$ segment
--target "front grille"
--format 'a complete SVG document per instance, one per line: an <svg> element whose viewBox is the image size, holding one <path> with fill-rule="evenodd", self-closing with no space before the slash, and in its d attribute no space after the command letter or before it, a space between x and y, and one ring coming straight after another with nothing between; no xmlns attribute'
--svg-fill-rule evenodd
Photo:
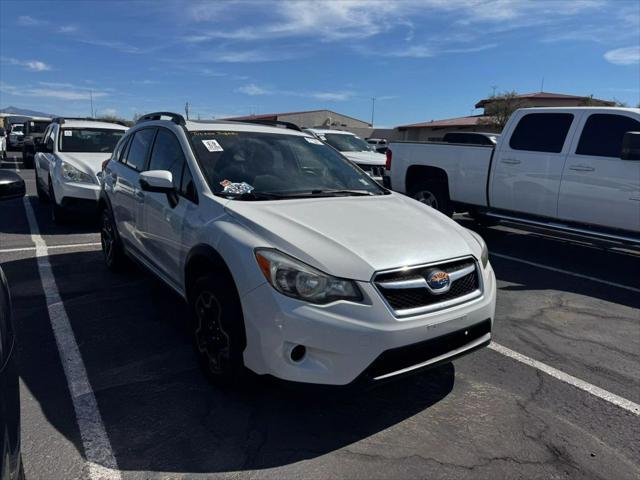
<svg viewBox="0 0 640 480"><path fill-rule="evenodd" d="M360 168L361 168L372 177L382 177L385 173L385 166L383 165L367 165L359 164Z"/></svg>
<svg viewBox="0 0 640 480"><path fill-rule="evenodd" d="M470 258L433 265L422 266L379 274L374 278L374 284L393 311L399 316L422 313L448 307L457 304L456 300L464 297L463 301L481 295L481 285L475 260ZM425 280L429 272L434 269L442 270L450 275L451 281L450 288L446 293L438 294L431 292L426 286ZM470 272L455 279L455 273L470 269ZM393 288L384 287L392 282L396 282L404 285Z"/></svg>
<svg viewBox="0 0 640 480"><path fill-rule="evenodd" d="M491 331L491 320L487 319L479 323L432 339L410 345L388 350L379 355L360 377L368 379L373 379L419 365L440 356L461 348L479 339ZM478 348L486 344L482 343ZM430 367L436 365L431 363Z"/></svg>

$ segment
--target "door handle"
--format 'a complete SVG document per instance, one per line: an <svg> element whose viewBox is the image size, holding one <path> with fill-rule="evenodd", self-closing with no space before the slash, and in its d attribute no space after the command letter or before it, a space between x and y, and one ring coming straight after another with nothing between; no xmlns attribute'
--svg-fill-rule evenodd
<svg viewBox="0 0 640 480"><path fill-rule="evenodd" d="M586 172L594 171L596 169L593 167L591 167L583 165L573 165L569 166L569 168L570 170Z"/></svg>
<svg viewBox="0 0 640 480"><path fill-rule="evenodd" d="M510 158L504 158L503 160L502 158L502 163L510 165L516 165L521 163L521 160Z"/></svg>
<svg viewBox="0 0 640 480"><path fill-rule="evenodd" d="M139 189L135 189L134 192L134 196L136 200L137 201L141 203L144 201L145 196L143 191Z"/></svg>

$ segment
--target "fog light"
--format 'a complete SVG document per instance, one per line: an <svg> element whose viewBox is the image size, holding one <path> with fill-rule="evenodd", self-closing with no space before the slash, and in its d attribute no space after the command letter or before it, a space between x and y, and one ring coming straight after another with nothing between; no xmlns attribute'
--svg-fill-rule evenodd
<svg viewBox="0 0 640 480"><path fill-rule="evenodd" d="M306 353L306 347L302 345L296 345L291 349L290 353L290 357L293 362L300 362L304 357Z"/></svg>

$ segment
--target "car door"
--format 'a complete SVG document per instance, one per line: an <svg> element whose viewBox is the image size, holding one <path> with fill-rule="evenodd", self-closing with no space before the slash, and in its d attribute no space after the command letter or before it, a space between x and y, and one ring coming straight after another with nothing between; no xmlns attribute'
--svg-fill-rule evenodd
<svg viewBox="0 0 640 480"><path fill-rule="evenodd" d="M37 179L44 188L47 188L48 182L48 178L55 162L54 149L55 151L55 131L56 133L55 125L51 124L47 128L44 133L42 140L42 145L47 145L47 151L40 151L35 153L34 160L34 166L37 177Z"/></svg>
<svg viewBox="0 0 640 480"><path fill-rule="evenodd" d="M622 142L624 134L629 131L640 131L640 122L637 115L622 111L618 113L593 113L585 116L582 120L581 135L575 140L565 165L563 173L558 204L558 216L562 219L605 227L640 232L640 161L621 159Z"/></svg>
<svg viewBox="0 0 640 480"><path fill-rule="evenodd" d="M149 160L148 170L162 170L171 172L175 188L175 195L144 191L141 239L145 256L176 286L180 285L182 276L181 267L187 252L184 235L184 225L195 212L197 197L194 188L191 172L185 158L185 154L177 137L173 132L165 128L159 128Z"/></svg>
<svg viewBox="0 0 640 480"><path fill-rule="evenodd" d="M555 217L557 213L557 203L564 163L573 131L574 116L571 112L554 112L525 113L506 136L509 140L501 145L493 162L490 192L490 201L491 207L515 212L548 217Z"/></svg>
<svg viewBox="0 0 640 480"><path fill-rule="evenodd" d="M119 162L110 162L109 176L108 180L112 186L111 205L117 230L122 240L139 253L143 250L140 238L139 224L144 196L139 184L139 173L145 169L151 146L156 133L156 128L149 127L135 131L132 136Z"/></svg>

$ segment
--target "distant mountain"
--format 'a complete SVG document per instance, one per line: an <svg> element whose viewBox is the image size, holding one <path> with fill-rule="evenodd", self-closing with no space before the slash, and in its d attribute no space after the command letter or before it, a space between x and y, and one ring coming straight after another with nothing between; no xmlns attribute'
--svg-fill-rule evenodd
<svg viewBox="0 0 640 480"><path fill-rule="evenodd" d="M8 113L17 115L22 116L35 116L50 117L54 117L55 115L50 114L27 109L23 109L11 106L1 109L0 108L0 113Z"/></svg>

